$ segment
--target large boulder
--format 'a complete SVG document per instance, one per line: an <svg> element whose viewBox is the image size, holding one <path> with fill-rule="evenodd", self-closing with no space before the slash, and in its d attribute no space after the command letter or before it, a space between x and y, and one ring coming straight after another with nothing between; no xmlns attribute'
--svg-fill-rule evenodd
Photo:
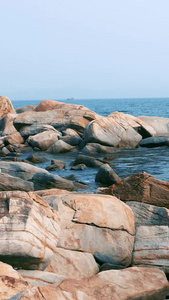
<svg viewBox="0 0 169 300"><path fill-rule="evenodd" d="M134 216L129 207L115 197L102 195L86 194L70 194L65 194L59 195L56 210L57 208L61 218L61 233L58 246L65 249L88 252L93 254L98 253L102 256L107 256L107 259L112 258L120 262L125 266L130 265L131 261L134 240L135 228L135 223Z"/></svg>
<svg viewBox="0 0 169 300"><path fill-rule="evenodd" d="M69 144L61 140L59 140L57 141L51 145L47 151L49 153L54 153L52 154L59 153L63 153L76 150L74 146L72 146Z"/></svg>
<svg viewBox="0 0 169 300"><path fill-rule="evenodd" d="M29 137L27 140L28 143L34 148L38 148L43 151L44 151L51 147L58 139L58 133L53 130L47 130L49 131L45 131Z"/></svg>
<svg viewBox="0 0 169 300"><path fill-rule="evenodd" d="M9 114L7 115L3 118L1 122L2 122L2 136L5 136L10 135L17 132L17 131L13 124L13 121L16 116L16 114L7 113Z"/></svg>
<svg viewBox="0 0 169 300"><path fill-rule="evenodd" d="M102 272L96 275L86 279L78 280L68 279L62 282L58 288L57 287L58 292L66 292L71 294L73 297L68 299L103 300L125 300L130 299L134 300L143 299L164 300L168 292L169 287L168 282L163 272L159 270L144 268L133 267L123 270L113 270ZM58 299L67 299L63 297Z"/></svg>
<svg viewBox="0 0 169 300"><path fill-rule="evenodd" d="M74 190L74 184L70 181L63 178L57 175L51 174L49 172L45 173L43 172L39 172L34 175L31 180L34 184L34 189L37 190L41 190L53 188L63 189L70 190Z"/></svg>
<svg viewBox="0 0 169 300"><path fill-rule="evenodd" d="M163 137L151 137L144 139L139 142L139 146L144 147L152 148L155 147L165 146L169 146L169 137L165 136Z"/></svg>
<svg viewBox="0 0 169 300"><path fill-rule="evenodd" d="M42 173L48 174L49 172L43 169L32 165L24 162L18 162L4 161L0 161L0 168L2 173L6 173L12 176L22 178L20 179L27 180L31 180L34 175L35 174L40 172L40 173L44 172Z"/></svg>
<svg viewBox="0 0 169 300"><path fill-rule="evenodd" d="M20 134L25 138L29 138L27 137L32 136L45 131L51 131L51 130L57 133L58 135L58 136L62 134L53 127L54 126L46 125L40 125L34 124L32 125L27 125L23 127L20 130Z"/></svg>
<svg viewBox="0 0 169 300"><path fill-rule="evenodd" d="M130 115L125 114L118 112L113 112L110 116L101 118L97 120L92 121L91 123L86 126L84 134L84 139L86 143L98 143L106 146L117 147L134 147L138 146L139 142L141 141L142 137L150 137L155 133L151 127L145 124L137 118Z"/></svg>
<svg viewBox="0 0 169 300"><path fill-rule="evenodd" d="M57 274L63 275L68 278L76 278L78 279L92 276L99 272L99 269L97 264L92 254L91 253L87 253L57 248L53 257L50 263L44 271L53 272Z"/></svg>
<svg viewBox="0 0 169 300"><path fill-rule="evenodd" d="M136 230L135 242L134 246L133 255L133 265L138 265L158 268L163 270L165 273L169 274L169 230L168 226L139 226Z"/></svg>
<svg viewBox="0 0 169 300"><path fill-rule="evenodd" d="M96 174L95 181L98 182L105 184L103 185L109 186L110 185L121 181L121 179L115 172L108 164L103 164L99 169L98 173Z"/></svg>
<svg viewBox="0 0 169 300"><path fill-rule="evenodd" d="M169 118L160 117L152 116L139 116L140 121L141 120L148 125L152 127L155 132L155 135L153 136L162 136L169 135Z"/></svg>
<svg viewBox="0 0 169 300"><path fill-rule="evenodd" d="M127 201L126 204L132 209L133 213L134 213L136 226L145 225L149 226L158 225L158 226L165 225L169 226L169 209L168 209L164 207L160 207L144 203L137 202L133 201Z"/></svg>
<svg viewBox="0 0 169 300"><path fill-rule="evenodd" d="M89 143L85 145L81 151L83 154L89 155L92 154L107 153L113 153L114 151L114 147L110 146L105 146L98 143Z"/></svg>
<svg viewBox="0 0 169 300"><path fill-rule="evenodd" d="M40 196L33 192L25 193L27 192L12 191L14 192L0 192L0 201L1 205L0 216L0 261L11 264L13 267L29 269L44 269L49 263L56 249L60 231L59 223L60 219L58 213L51 208Z"/></svg>
<svg viewBox="0 0 169 300"><path fill-rule="evenodd" d="M14 190L25 191L29 192L34 190L34 184L31 182L29 182L20 178L9 175L5 173L1 173L0 171L0 191L10 191Z"/></svg>
<svg viewBox="0 0 169 300"><path fill-rule="evenodd" d="M15 113L15 110L11 101L8 97L4 96L0 96L0 118L4 117L5 116L9 113Z"/></svg>
<svg viewBox="0 0 169 300"><path fill-rule="evenodd" d="M14 120L14 124L17 129L21 129L24 125L47 125L45 124L51 125L55 128L60 130L64 130L67 128L71 128L83 132L86 125L91 121L95 119L101 117L85 107L80 105L70 104L63 103L51 100L45 100L47 101L42 101L42 103L36 107L36 111L26 112L19 114Z"/></svg>
<svg viewBox="0 0 169 300"><path fill-rule="evenodd" d="M105 192L109 194L113 195L119 198L124 201L134 201L141 202L154 205L157 206L169 208L169 183L165 181L160 180L151 175L146 173L147 172L143 172L141 173L135 174L131 176L126 178L118 183L115 184L109 187Z"/></svg>

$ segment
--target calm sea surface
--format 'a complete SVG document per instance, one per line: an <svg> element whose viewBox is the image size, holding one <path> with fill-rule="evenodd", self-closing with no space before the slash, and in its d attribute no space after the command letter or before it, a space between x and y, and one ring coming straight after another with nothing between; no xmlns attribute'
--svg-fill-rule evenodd
<svg viewBox="0 0 169 300"><path fill-rule="evenodd" d="M113 153L115 157L112 161L116 166L112 168L122 179L136 173L144 171L160 179L169 181L169 147L157 147L155 148L122 149ZM151 98L145 99L111 99L71 100L61 101L68 103L80 104L85 106L101 115L106 116L114 111L118 111L136 116L142 115L166 117L169 118L169 98ZM98 170L92 168L88 168L84 171L74 171L70 170L70 165L76 155L75 153L63 154L58 154L54 156L47 156L44 152L36 153L48 160L43 164L38 165L44 168L50 164L50 159L57 159L64 160L67 166L65 170L52 172L63 177L68 175L75 174L78 180L87 184L90 188L89 192L95 192L95 191L99 185L95 183L95 176ZM36 101L26 101L13 101L14 108L17 108L29 105L38 105L42 100ZM99 157L104 158L105 154Z"/></svg>

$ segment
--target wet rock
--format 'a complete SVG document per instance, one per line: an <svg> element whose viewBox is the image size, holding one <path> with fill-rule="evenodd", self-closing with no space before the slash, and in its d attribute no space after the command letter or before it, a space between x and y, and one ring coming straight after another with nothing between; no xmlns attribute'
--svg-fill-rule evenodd
<svg viewBox="0 0 169 300"><path fill-rule="evenodd" d="M74 162L74 165L84 164L88 167L98 168L106 162L97 159L91 156L84 155L82 154L78 154Z"/></svg>
<svg viewBox="0 0 169 300"><path fill-rule="evenodd" d="M72 166L71 169L72 170L84 170L88 167L84 164L77 164L79 165Z"/></svg>
<svg viewBox="0 0 169 300"><path fill-rule="evenodd" d="M115 147L106 146L96 143L89 143L80 151L83 153L88 155L92 154L107 153L113 153L115 151L114 148Z"/></svg>
<svg viewBox="0 0 169 300"><path fill-rule="evenodd" d="M0 191L11 191L15 190L24 191L28 191L26 192L33 191L34 189L34 184L32 183L17 177L11 176L5 173L1 173L0 171Z"/></svg>
<svg viewBox="0 0 169 300"><path fill-rule="evenodd" d="M169 137L152 137L144 139L139 142L139 146L144 147L152 148L153 147L168 146L169 146Z"/></svg>
<svg viewBox="0 0 169 300"><path fill-rule="evenodd" d="M56 249L60 230L59 224L60 220L58 213L51 208L40 196L33 192L26 193L26 192L15 191L11 192L0 192L1 213L0 218L0 260L10 264L14 267L30 269L44 269L49 263L54 253L55 247Z"/></svg>
<svg viewBox="0 0 169 300"><path fill-rule="evenodd" d="M117 270L124 269L124 266L120 264L115 264L103 263L105 264L101 265L99 270L100 272L110 270L114 270L112 269Z"/></svg>
<svg viewBox="0 0 169 300"><path fill-rule="evenodd" d="M57 132L56 132L52 130L51 131L47 130L49 131L45 131L29 137L27 140L28 143L34 148L34 147L38 147L40 150L44 151L48 149L58 140L58 136Z"/></svg>
<svg viewBox="0 0 169 300"><path fill-rule="evenodd" d="M96 174L95 181L98 182L102 183L108 186L110 185L121 181L121 179L108 164L103 164L99 169L98 173Z"/></svg>
<svg viewBox="0 0 169 300"><path fill-rule="evenodd" d="M46 170L50 171L59 170L65 169L66 165L64 161L63 163L63 161L54 159L54 160L51 161L51 165L46 167Z"/></svg>
<svg viewBox="0 0 169 300"><path fill-rule="evenodd" d="M136 228L136 232L134 248L133 253L133 260L132 264L134 265L138 265L158 268L162 270L166 273L169 274L169 239L169 230L168 226L140 226Z"/></svg>
<svg viewBox="0 0 169 300"><path fill-rule="evenodd" d="M0 118L2 118L8 114L9 113L14 113L15 115L15 110L12 103L8 97L4 96L0 96Z"/></svg>
<svg viewBox="0 0 169 300"><path fill-rule="evenodd" d="M106 190L105 189L105 193L111 194L119 198L124 201L132 201L141 202L157 206L169 208L169 183L165 181L160 180L151 175L146 173L147 172L144 172L136 174L126 178L120 182L111 186Z"/></svg>
<svg viewBox="0 0 169 300"><path fill-rule="evenodd" d="M45 271L52 272L63 275L68 278L78 278L76 279L82 278L89 277L99 272L99 269L97 264L93 257L93 255L89 253L83 253L78 251L74 251L58 248L57 248L53 257L49 265L48 266L45 270Z"/></svg>
<svg viewBox="0 0 169 300"><path fill-rule="evenodd" d="M51 174L49 172L45 173L43 172L39 172L34 175L31 180L34 184L34 189L37 190L41 190L53 188L63 189L70 190L70 191L74 190L74 186L72 182L65 179L57 175Z"/></svg>
<svg viewBox="0 0 169 300"><path fill-rule="evenodd" d="M29 155L27 158L28 161L35 164L40 163L44 163L45 161L46 160L36 155L32 154L33 155Z"/></svg>

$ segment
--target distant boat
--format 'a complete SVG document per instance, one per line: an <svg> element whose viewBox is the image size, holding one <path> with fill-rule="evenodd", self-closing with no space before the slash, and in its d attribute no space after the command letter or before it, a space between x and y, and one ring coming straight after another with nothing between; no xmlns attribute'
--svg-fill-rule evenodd
<svg viewBox="0 0 169 300"><path fill-rule="evenodd" d="M68 97L67 100L74 100L74 98L72 97Z"/></svg>

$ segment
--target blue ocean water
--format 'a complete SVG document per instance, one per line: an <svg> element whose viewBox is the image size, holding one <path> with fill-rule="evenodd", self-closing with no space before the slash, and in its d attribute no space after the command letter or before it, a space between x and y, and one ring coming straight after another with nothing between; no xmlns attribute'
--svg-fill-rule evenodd
<svg viewBox="0 0 169 300"><path fill-rule="evenodd" d="M113 169L122 179L136 173L142 172L146 172L162 180L169 181L169 147L157 147L155 148L145 148L127 149L117 150L113 153L114 159L109 161L115 164ZM118 111L136 116L143 115L152 116L169 117L169 98L145 98L143 99L93 99L89 100L81 99L66 100L61 102L80 104L85 106L101 115L106 116L114 111ZM44 168L50 164L50 160L54 158L66 161L66 169L64 170L52 172L63 177L73 174L75 174L78 180L87 184L91 188L86 192L95 192L99 185L99 184L95 182L95 177L98 169L88 168L84 171L72 171L70 166L76 155L75 153L49 155L44 152L38 152L37 154L46 159L46 162L38 166ZM23 107L29 105L38 105L42 100L30 101L24 100L26 101L12 101L15 108ZM106 154L98 156L102 159ZM26 155L21 158L25 158L27 154Z"/></svg>

